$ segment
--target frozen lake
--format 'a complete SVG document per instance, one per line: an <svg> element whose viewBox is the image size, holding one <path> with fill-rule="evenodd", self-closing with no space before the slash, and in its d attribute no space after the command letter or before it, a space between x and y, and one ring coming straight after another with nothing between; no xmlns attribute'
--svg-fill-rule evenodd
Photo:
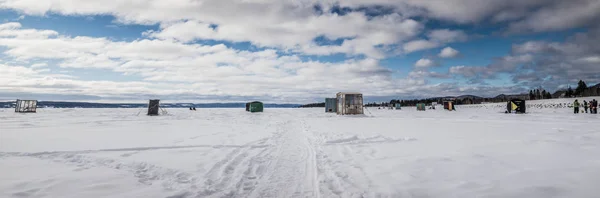
<svg viewBox="0 0 600 198"><path fill-rule="evenodd" d="M600 116L587 114L574 115L570 108L548 109L529 108L526 115L503 114L503 109L492 104L473 107L457 106L457 111L431 110L419 113L412 107L401 110L380 110L370 107L365 116L340 116L324 113L322 108L304 109L265 109L264 113L249 114L242 109L199 109L195 112L184 109L167 109L170 115L154 117L145 116L142 109L39 109L37 114L15 114L12 109L0 109L0 197L458 197L597 197L600 178Z"/></svg>

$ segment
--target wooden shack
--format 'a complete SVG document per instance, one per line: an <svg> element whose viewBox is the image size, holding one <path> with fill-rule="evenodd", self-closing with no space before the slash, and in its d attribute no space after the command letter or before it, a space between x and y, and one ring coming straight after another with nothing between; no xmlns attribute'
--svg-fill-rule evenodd
<svg viewBox="0 0 600 198"><path fill-rule="evenodd" d="M361 93L351 92L341 92L336 94L337 106L337 114L342 115L353 115L364 114L363 100L363 96Z"/></svg>
<svg viewBox="0 0 600 198"><path fill-rule="evenodd" d="M337 111L337 99L335 98L326 98L325 101L325 112L332 113L338 112Z"/></svg>
<svg viewBox="0 0 600 198"><path fill-rule="evenodd" d="M36 100L21 100L17 99L15 105L15 112L20 113L36 113L37 111L37 105L38 101Z"/></svg>
<svg viewBox="0 0 600 198"><path fill-rule="evenodd" d="M151 99L153 100L149 100L148 109L148 111L147 115L152 116L160 115L159 114L160 104L160 100L156 99Z"/></svg>

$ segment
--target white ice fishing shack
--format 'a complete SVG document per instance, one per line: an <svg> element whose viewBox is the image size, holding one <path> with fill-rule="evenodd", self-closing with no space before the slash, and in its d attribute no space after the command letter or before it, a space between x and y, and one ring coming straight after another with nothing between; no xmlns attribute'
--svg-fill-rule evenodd
<svg viewBox="0 0 600 198"><path fill-rule="evenodd" d="M363 96L361 93L353 92L339 92L341 93L337 93L336 97L337 103L337 114L340 115L353 115L364 114L363 100Z"/></svg>

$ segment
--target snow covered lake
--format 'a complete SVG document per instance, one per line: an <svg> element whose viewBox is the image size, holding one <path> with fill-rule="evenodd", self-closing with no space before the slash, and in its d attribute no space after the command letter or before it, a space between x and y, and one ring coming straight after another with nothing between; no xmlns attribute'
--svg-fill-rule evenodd
<svg viewBox="0 0 600 198"><path fill-rule="evenodd" d="M0 109L0 197L458 197L598 197L600 178L600 116L588 114L574 115L571 108L545 109L530 108L525 115L504 114L497 104L472 106L457 106L455 113L439 109L417 112L412 106L399 110L379 110L371 107L365 116L340 116L324 113L322 108L304 109L265 109L264 113L249 114L242 109L199 109L195 112L184 109L167 109L170 115L154 117L145 116L141 109L39 109L37 114L15 114L12 109Z"/></svg>

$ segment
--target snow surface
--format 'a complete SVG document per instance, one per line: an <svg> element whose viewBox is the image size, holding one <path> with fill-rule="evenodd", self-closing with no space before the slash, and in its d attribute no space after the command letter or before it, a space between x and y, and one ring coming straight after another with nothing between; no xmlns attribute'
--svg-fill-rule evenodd
<svg viewBox="0 0 600 198"><path fill-rule="evenodd" d="M15 114L12 109L0 109L0 197L462 197L597 197L600 180L600 115L582 114L574 115L571 108L528 108L528 115L502 114L504 104L481 105L457 106L455 113L439 109L418 112L412 107L406 107L401 110L380 110L370 107L364 116L340 116L324 113L323 108L301 109L266 109L264 113L248 113L241 109L201 109L194 111L183 109L168 109L170 115L153 117L145 116L140 109L39 109L37 114ZM530 105L565 103L573 100L526 101Z"/></svg>

